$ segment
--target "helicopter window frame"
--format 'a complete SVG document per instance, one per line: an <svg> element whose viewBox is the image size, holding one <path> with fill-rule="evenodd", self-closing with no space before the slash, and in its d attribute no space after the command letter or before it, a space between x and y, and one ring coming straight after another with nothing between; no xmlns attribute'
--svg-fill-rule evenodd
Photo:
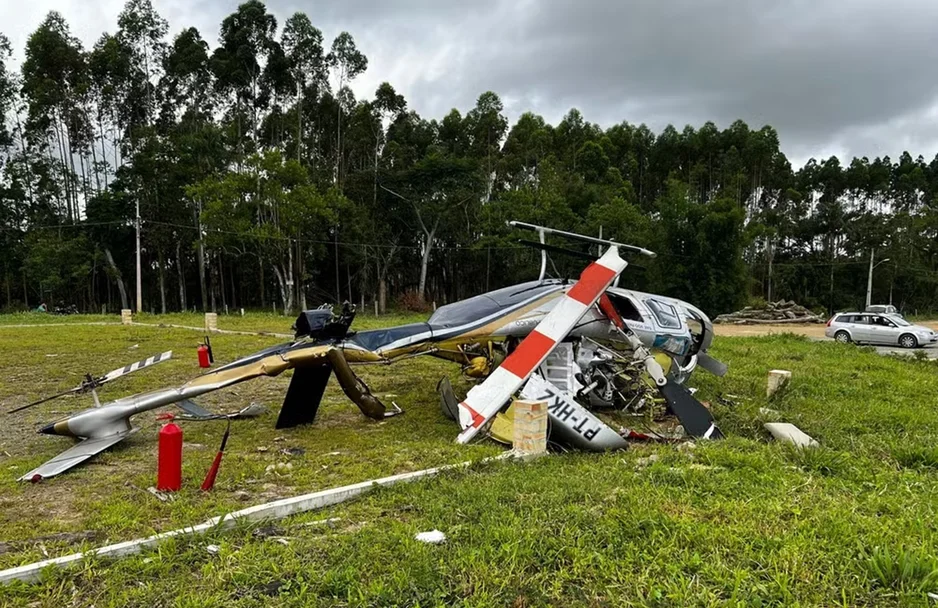
<svg viewBox="0 0 938 608"><path fill-rule="evenodd" d="M682 325L680 317L675 307L667 302L651 298L646 298L644 302L651 312L660 326L667 329L680 329Z"/></svg>
<svg viewBox="0 0 938 608"><path fill-rule="evenodd" d="M642 323L646 322L644 318L633 300L627 296L623 296L609 293L609 297L616 311L624 320Z"/></svg>

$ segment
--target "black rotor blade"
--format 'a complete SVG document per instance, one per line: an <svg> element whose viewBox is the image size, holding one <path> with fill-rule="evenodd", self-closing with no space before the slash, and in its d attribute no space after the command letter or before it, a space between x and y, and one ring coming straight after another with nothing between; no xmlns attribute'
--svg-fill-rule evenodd
<svg viewBox="0 0 938 608"><path fill-rule="evenodd" d="M73 388L51 396L46 397L37 401L18 407L8 411L7 414L15 413L49 401L69 394L79 392L83 390L85 386L78 386L80 387Z"/></svg>

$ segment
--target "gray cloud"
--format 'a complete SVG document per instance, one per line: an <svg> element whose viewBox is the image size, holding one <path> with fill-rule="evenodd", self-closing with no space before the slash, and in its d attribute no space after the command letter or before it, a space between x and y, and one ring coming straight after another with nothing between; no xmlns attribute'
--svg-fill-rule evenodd
<svg viewBox="0 0 938 608"><path fill-rule="evenodd" d="M510 119L529 109L556 123L570 107L578 107L587 119L605 126L624 120L660 128L669 123L698 125L713 119L721 128L739 117L755 127L770 123L779 131L783 148L796 164L813 155L898 155L904 149L929 157L938 152L938 78L934 73L938 47L932 40L938 21L938 4L930 0L844 0L825 2L802 0L661 0L650 2L639 0L481 0L474 2L435 0L339 0L311 3L295 0L269 0L268 5L282 23L295 10L304 10L329 39L348 29L370 59L369 71L354 85L357 95L370 95L381 81L389 80L419 113L439 118L454 106L466 112L481 92L492 89L502 96ZM115 23L120 0L33 0L23 12L0 6L0 22L19 48L47 9L59 8L87 44ZM193 24L214 44L221 19L236 8L235 1L153 0L175 31Z"/></svg>

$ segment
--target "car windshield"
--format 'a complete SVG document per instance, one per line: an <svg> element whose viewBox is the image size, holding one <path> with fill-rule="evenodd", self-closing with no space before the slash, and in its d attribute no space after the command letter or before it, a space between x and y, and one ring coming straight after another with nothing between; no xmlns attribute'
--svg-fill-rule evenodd
<svg viewBox="0 0 938 608"><path fill-rule="evenodd" d="M904 326L909 326L913 325L901 317L897 315L888 315L888 318L893 322L899 326L906 327Z"/></svg>

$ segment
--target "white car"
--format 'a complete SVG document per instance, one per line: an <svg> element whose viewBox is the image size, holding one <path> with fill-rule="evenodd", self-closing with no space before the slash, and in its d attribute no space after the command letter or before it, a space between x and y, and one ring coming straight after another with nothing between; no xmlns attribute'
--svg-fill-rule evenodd
<svg viewBox="0 0 938 608"><path fill-rule="evenodd" d="M889 314L847 312L834 315L827 323L825 335L842 343L852 342L885 345L896 345L906 348L914 348L928 346L938 343L938 333L927 327L912 324L897 315Z"/></svg>

